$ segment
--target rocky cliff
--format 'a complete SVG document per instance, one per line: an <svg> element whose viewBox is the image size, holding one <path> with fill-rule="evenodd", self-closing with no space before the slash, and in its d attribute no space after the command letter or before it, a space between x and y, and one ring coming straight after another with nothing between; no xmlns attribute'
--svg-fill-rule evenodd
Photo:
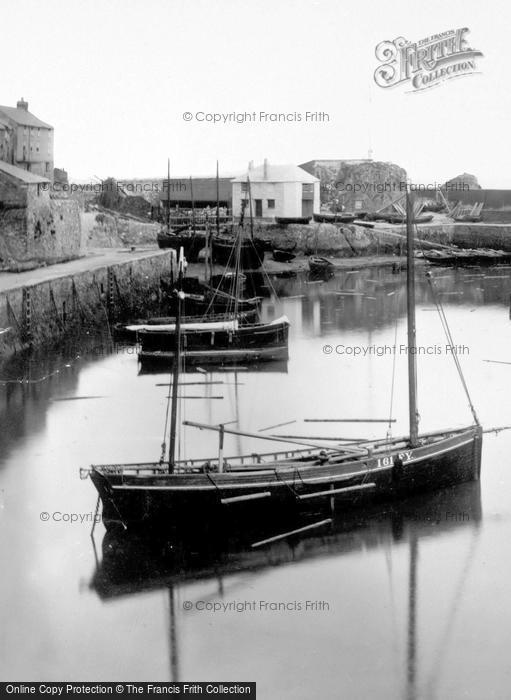
<svg viewBox="0 0 511 700"><path fill-rule="evenodd" d="M394 163L368 160L332 160L330 161L314 161L302 167L320 179L321 185L321 201L328 209L334 210L342 208L347 211L363 210L373 212L385 207L405 192L403 189L407 174L404 169Z"/></svg>
<svg viewBox="0 0 511 700"><path fill-rule="evenodd" d="M460 188L468 185L468 190L478 190L482 189L475 175L464 173L449 180L444 184L447 186Z"/></svg>

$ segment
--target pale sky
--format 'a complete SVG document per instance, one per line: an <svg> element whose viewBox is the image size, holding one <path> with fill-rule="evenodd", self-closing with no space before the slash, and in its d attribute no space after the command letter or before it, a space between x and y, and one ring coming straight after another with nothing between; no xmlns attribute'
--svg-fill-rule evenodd
<svg viewBox="0 0 511 700"><path fill-rule="evenodd" d="M2 6L0 105L14 105L22 95L29 103L29 110L55 127L55 166L66 168L72 178L165 176L169 156L173 176L213 174L217 158L223 173L243 172L249 160L296 164L317 158L366 158L371 147L374 160L390 160L405 168L415 182L441 182L463 172L475 174L484 188L511 188L510 116L511 5L504 0L399 1L391 3L326 0L89 0L80 3L74 0L20 0ZM485 54L476 61L479 74L447 81L420 94L409 94L410 85L383 89L375 84L373 74L379 64L374 54L377 43L402 36L412 41L459 27L469 27L469 45ZM183 112L249 112L285 113L323 111L330 115L330 122L216 124L183 121Z"/></svg>

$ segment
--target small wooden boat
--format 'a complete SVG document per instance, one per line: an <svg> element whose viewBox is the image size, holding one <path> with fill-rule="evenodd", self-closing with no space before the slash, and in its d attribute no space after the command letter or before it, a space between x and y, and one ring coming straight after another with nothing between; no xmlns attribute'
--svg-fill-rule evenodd
<svg viewBox="0 0 511 700"><path fill-rule="evenodd" d="M372 229L375 227L375 223L367 221L356 219L353 223L354 223L354 225L363 227L368 229Z"/></svg>
<svg viewBox="0 0 511 700"><path fill-rule="evenodd" d="M314 214L313 217L314 221L318 223L350 223L354 221L357 217L355 213L342 212L340 213L326 213Z"/></svg>
<svg viewBox="0 0 511 700"><path fill-rule="evenodd" d="M327 259L323 257L317 256L311 256L308 261L309 265L309 270L312 274L316 275L333 274L334 270L334 264Z"/></svg>
<svg viewBox="0 0 511 700"><path fill-rule="evenodd" d="M229 321L184 323L179 326L183 344L182 357L187 364L217 364L234 363L251 360L258 361L265 360L288 359L288 335L289 321L285 316L268 323L252 323L242 324L238 318ZM139 356L140 362L159 362L172 366L175 355L176 333L176 323L164 325L142 325L137 328L138 341L141 345Z"/></svg>
<svg viewBox="0 0 511 700"><path fill-rule="evenodd" d="M274 261L281 262L291 262L297 256L289 250L284 250L274 248L272 255Z"/></svg>
<svg viewBox="0 0 511 700"><path fill-rule="evenodd" d="M398 214L378 214L379 218L385 221L390 224L406 224L406 218ZM414 217L413 222L415 224L422 224L427 223L433 220L433 214L426 214L424 215L419 215Z"/></svg>
<svg viewBox="0 0 511 700"><path fill-rule="evenodd" d="M511 261L511 252L499 250L485 249L451 249L430 250L424 252L423 257L429 262L433 264L447 266L487 266L499 264L509 264Z"/></svg>
<svg viewBox="0 0 511 700"><path fill-rule="evenodd" d="M459 215L461 216L456 216L454 219L455 222L464 223L477 223L481 222L481 216L477 215Z"/></svg>
<svg viewBox="0 0 511 700"><path fill-rule="evenodd" d="M275 217L276 223L281 226L286 226L292 224L309 224L312 217L308 216L309 217Z"/></svg>
<svg viewBox="0 0 511 700"><path fill-rule="evenodd" d="M145 319L135 319L129 322L115 324L112 330L116 339L130 340L136 342L138 338L138 332L146 328L157 328L174 324L175 320L175 316L158 316ZM189 315L181 317L183 324L195 324L209 322L217 323L233 321L236 317L241 324L256 323L259 317L259 310L255 308L247 311L240 312L235 316L227 311L218 313L209 313L206 315Z"/></svg>
<svg viewBox="0 0 511 700"><path fill-rule="evenodd" d="M367 220L378 221L393 224L406 224L406 217L400 214L392 213L385 213L380 212L376 213L367 214ZM433 215L427 214L422 215L415 215L412 221L413 224L422 224L427 223L433 220Z"/></svg>

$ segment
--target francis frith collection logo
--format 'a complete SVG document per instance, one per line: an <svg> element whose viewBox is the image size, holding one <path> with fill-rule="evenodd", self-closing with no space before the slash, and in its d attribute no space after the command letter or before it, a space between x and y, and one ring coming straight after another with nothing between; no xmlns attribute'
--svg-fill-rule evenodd
<svg viewBox="0 0 511 700"><path fill-rule="evenodd" d="M383 41L378 44L375 51L376 57L381 64L375 71L374 78L377 85L383 88L388 88L404 83L411 83L412 92L418 92L438 85L446 80L478 73L475 58L483 56L482 52L472 48L467 44L466 35L470 30L466 27L447 31L412 42L401 36L391 41Z"/></svg>

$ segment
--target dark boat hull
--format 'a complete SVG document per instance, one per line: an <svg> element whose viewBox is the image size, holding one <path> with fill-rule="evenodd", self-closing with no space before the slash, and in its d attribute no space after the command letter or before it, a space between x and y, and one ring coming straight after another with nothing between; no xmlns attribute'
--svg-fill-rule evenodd
<svg viewBox="0 0 511 700"><path fill-rule="evenodd" d="M347 510L480 479L482 428L475 426L439 438L414 448L397 445L390 451L338 463L322 463L305 456L277 469L274 462L249 469L248 465L217 473L213 461L191 464L189 472L167 473L159 464L92 467L90 475L103 503L103 517L105 525L164 530L171 525L182 527L199 517L204 521L231 514L235 517L265 517L270 509L302 513L329 505Z"/></svg>
<svg viewBox="0 0 511 700"><path fill-rule="evenodd" d="M229 352L257 351L266 349L287 347L289 331L289 325L287 321L282 323L252 324L241 326L235 330L221 330L215 329L187 330L181 331L182 346L185 357L190 358L194 352L205 352L212 355L218 352L231 351ZM174 330L161 330L156 329L148 331L144 330L140 331L138 337L142 347L141 359L155 352L173 356L176 343L176 335Z"/></svg>
<svg viewBox="0 0 511 700"><path fill-rule="evenodd" d="M314 214L313 217L314 221L318 223L352 223L358 216L354 214L346 214L340 213L338 214Z"/></svg>
<svg viewBox="0 0 511 700"><path fill-rule="evenodd" d="M205 246L205 242L206 238L205 233L169 234L161 232L157 238L159 248L170 248L176 250L177 254L182 247L184 254L188 262L197 262L200 252Z"/></svg>
<svg viewBox="0 0 511 700"><path fill-rule="evenodd" d="M399 215L388 215L383 217L388 223L393 224L406 224L406 218ZM422 224L431 222L433 219L433 215L424 215L413 218L413 224Z"/></svg>
<svg viewBox="0 0 511 700"><path fill-rule="evenodd" d="M297 256L290 251L283 250L279 249L274 249L272 255L273 259L278 262L290 262Z"/></svg>
<svg viewBox="0 0 511 700"><path fill-rule="evenodd" d="M317 257L309 258L309 270L311 275L319 277L330 276L334 274L334 267L331 262L324 258Z"/></svg>
<svg viewBox="0 0 511 700"><path fill-rule="evenodd" d="M244 240L241 245L240 258L240 265L243 270L252 270L259 269L264 261L265 243L257 239L252 240ZM213 261L226 267L235 267L236 261L236 243L234 239L225 239L214 237L212 245L213 251Z"/></svg>
<svg viewBox="0 0 511 700"><path fill-rule="evenodd" d="M286 226L292 224L309 224L312 217L308 216L309 217L275 217L276 223L281 226Z"/></svg>
<svg viewBox="0 0 511 700"><path fill-rule="evenodd" d="M367 219L370 220L383 221L390 224L406 224L406 217L398 214L372 213L366 215ZM430 222L433 220L433 215L426 214L417 216L413 219L412 223L417 224L422 224Z"/></svg>
<svg viewBox="0 0 511 700"><path fill-rule="evenodd" d="M460 250L455 252L424 252L423 257L430 263L443 266L488 266L500 264L509 264L511 261L511 252L497 251L464 251Z"/></svg>

